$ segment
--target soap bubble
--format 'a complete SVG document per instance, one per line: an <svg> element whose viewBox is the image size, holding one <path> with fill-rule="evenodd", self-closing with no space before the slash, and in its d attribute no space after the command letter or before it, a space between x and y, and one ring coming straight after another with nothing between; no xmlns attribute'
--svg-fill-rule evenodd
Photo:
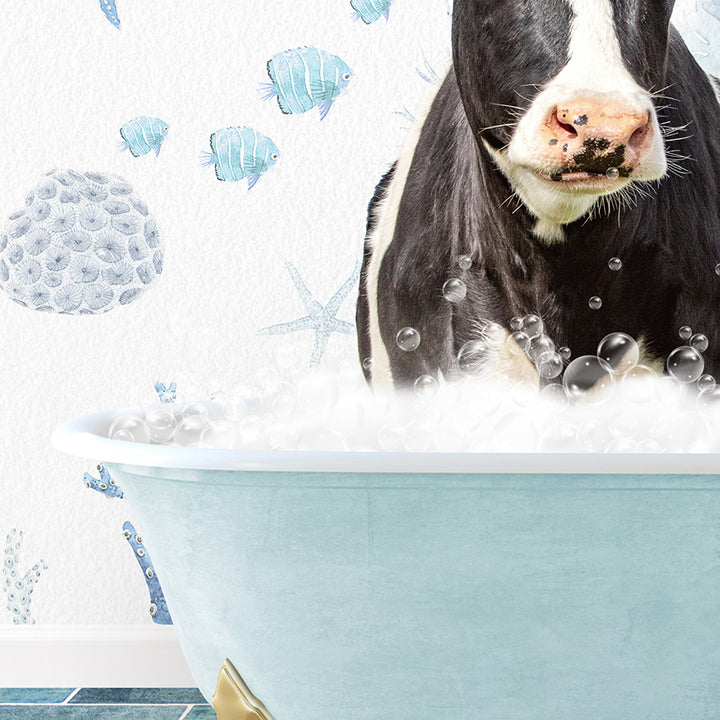
<svg viewBox="0 0 720 720"><path fill-rule="evenodd" d="M622 267L622 260L618 257L613 257L609 260L608 265L609 269L613 271L619 271Z"/></svg>
<svg viewBox="0 0 720 720"><path fill-rule="evenodd" d="M248 409L247 402L244 398L232 396L221 401L222 411L226 419L235 422L239 421L246 413Z"/></svg>
<svg viewBox="0 0 720 720"><path fill-rule="evenodd" d="M534 314L528 314L523 317L522 322L522 331L531 339L542 334L544 329L544 324L540 317Z"/></svg>
<svg viewBox="0 0 720 720"><path fill-rule="evenodd" d="M438 392L438 381L432 375L422 375L415 380L414 387L415 394L421 397L432 397Z"/></svg>
<svg viewBox="0 0 720 720"><path fill-rule="evenodd" d="M589 307L594 310L599 310L602 306L602 299L598 296L592 296L588 302Z"/></svg>
<svg viewBox="0 0 720 720"><path fill-rule="evenodd" d="M530 339L527 334L521 331L515 331L507 336L506 341L506 346L509 352L513 355L524 355L530 347Z"/></svg>
<svg viewBox="0 0 720 720"><path fill-rule="evenodd" d="M606 402L613 393L614 383L612 369L605 361L595 356L586 355L575 359L567 366L563 378L563 384L568 395L575 401L585 405L596 405Z"/></svg>
<svg viewBox="0 0 720 720"><path fill-rule="evenodd" d="M571 349L567 346L559 347L557 352L564 361L568 361L572 355Z"/></svg>
<svg viewBox="0 0 720 720"><path fill-rule="evenodd" d="M720 276L720 263L717 263L715 267L715 273Z"/></svg>
<svg viewBox="0 0 720 720"><path fill-rule="evenodd" d="M362 367L366 370L371 370L373 366L373 361L371 357L367 357L362 360Z"/></svg>
<svg viewBox="0 0 720 720"><path fill-rule="evenodd" d="M690 383L694 382L702 375L704 367L704 361L702 355L695 349L689 346L680 346L671 352L667 359L666 367L669 374L671 376L680 383Z"/></svg>
<svg viewBox="0 0 720 720"><path fill-rule="evenodd" d="M411 327L404 327L397 333L396 340L398 347L405 352L410 352L416 350L421 341L420 333L415 329Z"/></svg>
<svg viewBox="0 0 720 720"><path fill-rule="evenodd" d="M691 337L690 342L690 346L700 352L705 352L709 345L709 340L705 335L700 333L696 333Z"/></svg>
<svg viewBox="0 0 720 720"><path fill-rule="evenodd" d="M464 270L468 270L472 265L472 258L468 255L463 255L458 260L458 264L460 268Z"/></svg>
<svg viewBox="0 0 720 720"><path fill-rule="evenodd" d="M208 408L206 404L202 402L190 402L185 405L182 410L182 417L185 418L192 416L201 416L207 418L209 414Z"/></svg>
<svg viewBox="0 0 720 720"><path fill-rule="evenodd" d="M678 334L681 339L685 340L689 340L693 334L693 332L690 326L684 325L679 330Z"/></svg>
<svg viewBox="0 0 720 720"><path fill-rule="evenodd" d="M149 409L146 414L146 421L150 430L151 441L159 443L162 442L169 442L172 438L177 423L174 412L164 404Z"/></svg>
<svg viewBox="0 0 720 720"><path fill-rule="evenodd" d="M638 403L648 402L653 399L655 391L655 385L658 375L650 368L643 365L636 365L624 374L622 384L623 393L630 401Z"/></svg>
<svg viewBox="0 0 720 720"><path fill-rule="evenodd" d="M605 174L607 178L612 180L616 179L620 176L620 172L618 168L614 167L611 167L607 169Z"/></svg>
<svg viewBox="0 0 720 720"><path fill-rule="evenodd" d="M255 447L261 438L263 422L259 416L254 413L246 414L239 422L238 427L238 446L246 448L251 448Z"/></svg>
<svg viewBox="0 0 720 720"><path fill-rule="evenodd" d="M549 356L543 355L537 366L538 371L541 377L549 379L559 376L562 372L564 365L563 361L559 354L555 353L551 353Z"/></svg>
<svg viewBox="0 0 720 720"><path fill-rule="evenodd" d="M465 298L467 293L467 286L463 281L457 278L450 278L444 284L442 290L443 296L450 302L456 303L459 302Z"/></svg>
<svg viewBox="0 0 720 720"><path fill-rule="evenodd" d="M556 383L551 383L542 388L540 394L542 398L547 399L552 402L559 403L557 402L567 403L568 399L564 386L560 383L554 382Z"/></svg>
<svg viewBox="0 0 720 720"><path fill-rule="evenodd" d="M397 423L388 423L381 426L378 431L378 441L381 449L386 452L398 452L404 450L406 438L406 431L404 426Z"/></svg>
<svg viewBox="0 0 720 720"><path fill-rule="evenodd" d="M187 446L200 441L201 433L209 421L206 413L205 415L201 414L194 414L184 417L178 424L173 437L175 444Z"/></svg>
<svg viewBox="0 0 720 720"><path fill-rule="evenodd" d="M609 429L612 436L618 438L629 438L635 435L639 428L639 422L637 416L632 412L619 412L612 417L609 425Z"/></svg>
<svg viewBox="0 0 720 720"><path fill-rule="evenodd" d="M511 319L510 323L510 327L512 331L519 331L522 329L523 321L523 317L516 316Z"/></svg>
<svg viewBox="0 0 720 720"><path fill-rule="evenodd" d="M237 439L237 424L225 420L215 420L206 424L202 430L200 436L200 442L212 448L232 449L235 444Z"/></svg>
<svg viewBox="0 0 720 720"><path fill-rule="evenodd" d="M716 384L715 378L711 375L707 374L703 374L698 378L697 383L698 388L701 393L707 392L711 392L715 390Z"/></svg>
<svg viewBox="0 0 720 720"><path fill-rule="evenodd" d="M457 359L460 370L467 375L475 375L486 371L493 366L497 358L496 352L490 343L483 339L477 339L466 342L460 349L457 356Z"/></svg>
<svg viewBox="0 0 720 720"><path fill-rule="evenodd" d="M631 336L621 332L615 332L607 335L602 339L597 348L597 356L606 362L612 369L615 374L622 374L632 369L639 362L640 350L638 344Z"/></svg>
<svg viewBox="0 0 720 720"><path fill-rule="evenodd" d="M141 443L149 443L151 438L151 431L144 418L138 415L130 414L120 416L113 421L108 432L108 436L112 439Z"/></svg>
<svg viewBox="0 0 720 720"><path fill-rule="evenodd" d="M531 359L537 364L539 364L550 358L555 352L555 344L548 336L542 335L532 337L528 353Z"/></svg>

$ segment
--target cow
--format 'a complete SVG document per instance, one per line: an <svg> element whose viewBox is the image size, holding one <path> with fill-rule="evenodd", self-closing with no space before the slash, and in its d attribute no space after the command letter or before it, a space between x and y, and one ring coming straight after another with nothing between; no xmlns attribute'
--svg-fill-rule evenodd
<svg viewBox="0 0 720 720"><path fill-rule="evenodd" d="M358 348L365 376L373 386L406 387L425 374L444 379L458 376L458 350L479 336L492 345L504 374L542 384L548 382L509 337L519 317L539 315L556 347L567 346L574 356L595 355L599 341L619 330L639 341L642 363L662 369L672 349L687 343L677 335L683 325L706 335L705 373L720 373L720 212L720 110L717 80L703 72L670 21L674 0L454 0L451 68L426 110L419 114L397 161L382 178L370 202L357 311ZM458 302L448 302L441 289L451 277L464 281L468 294ZM411 327L419 333L420 342L414 350L402 349L395 340L400 329Z"/></svg>

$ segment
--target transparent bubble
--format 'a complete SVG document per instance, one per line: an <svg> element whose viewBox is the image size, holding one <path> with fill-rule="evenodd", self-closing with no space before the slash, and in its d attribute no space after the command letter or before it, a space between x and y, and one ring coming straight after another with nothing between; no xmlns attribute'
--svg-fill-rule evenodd
<svg viewBox="0 0 720 720"><path fill-rule="evenodd" d="M176 445L187 446L200 441L201 434L203 430L208 423L208 419L207 415L195 414L183 418L178 424L172 439Z"/></svg>
<svg viewBox="0 0 720 720"><path fill-rule="evenodd" d="M563 378L563 384L567 393L571 399L584 405L598 405L607 401L613 393L614 387L613 371L605 361L595 356L586 355L575 359L567 366Z"/></svg>
<svg viewBox="0 0 720 720"><path fill-rule="evenodd" d="M450 278L444 284L442 290L443 296L450 302L456 303L459 302L465 298L467 293L467 286L461 279L455 278Z"/></svg>
<svg viewBox="0 0 720 720"><path fill-rule="evenodd" d="M720 263L717 263L715 267L715 273L720 276Z"/></svg>
<svg viewBox="0 0 720 720"><path fill-rule="evenodd" d="M704 374L699 377L697 381L698 388L701 393L710 392L714 391L716 387L716 382L713 376L708 374Z"/></svg>
<svg viewBox="0 0 720 720"><path fill-rule="evenodd" d="M549 357L544 355L542 360L538 362L537 367L539 373L541 377L549 379L559 376L562 372L564 365L563 361L559 354L553 352Z"/></svg>
<svg viewBox="0 0 720 720"><path fill-rule="evenodd" d="M601 298L598 296L592 296L588 302L589 307L594 310L598 310L601 308L603 303Z"/></svg>
<svg viewBox="0 0 720 720"><path fill-rule="evenodd" d="M560 402L563 403L567 403L568 397L562 383L554 382L556 383L551 383L542 388L540 392L541 397L556 403Z"/></svg>
<svg viewBox="0 0 720 720"><path fill-rule="evenodd" d="M464 270L468 270L472 265L472 258L468 255L463 255L458 260L458 264L460 268Z"/></svg>
<svg viewBox="0 0 720 720"><path fill-rule="evenodd" d="M250 413L241 418L237 426L238 434L237 442L240 447L249 448L255 447L260 442L263 426L263 422L259 416L254 413Z"/></svg>
<svg viewBox="0 0 720 720"><path fill-rule="evenodd" d="M239 421L248 411L247 401L242 398L233 396L224 399L221 403L223 413L226 419L235 422Z"/></svg>
<svg viewBox="0 0 720 720"><path fill-rule="evenodd" d="M704 360L701 354L695 349L689 346L680 346L671 352L667 359L666 367L670 376L681 383L690 383L694 382L702 375L704 368Z"/></svg>
<svg viewBox="0 0 720 720"><path fill-rule="evenodd" d="M522 319L522 331L531 339L542 334L544 329L544 324L540 317L534 314L527 314Z"/></svg>
<svg viewBox="0 0 720 720"><path fill-rule="evenodd" d="M209 446L209 447L223 449L231 449L235 445L237 438L237 424L224 420L216 420L208 423L202 430L200 437L200 442Z"/></svg>
<svg viewBox="0 0 720 720"><path fill-rule="evenodd" d="M209 417L209 411L206 403L198 401L200 402L190 402L185 405L182 410L182 417L185 418L193 416Z"/></svg>
<svg viewBox="0 0 720 720"><path fill-rule="evenodd" d="M636 365L623 375L622 387L623 395L633 402L641 403L653 400L655 392L655 386L658 375L650 368L643 365Z"/></svg>
<svg viewBox="0 0 720 720"><path fill-rule="evenodd" d="M634 436L637 432L639 428L639 421L637 415L632 412L616 412L609 420L609 429L612 436L616 438L629 438Z"/></svg>
<svg viewBox="0 0 720 720"><path fill-rule="evenodd" d="M109 429L108 436L113 439L142 443L150 443L151 431L145 419L138 415L122 415L114 420Z"/></svg>
<svg viewBox="0 0 720 720"><path fill-rule="evenodd" d="M622 260L618 257L612 257L608 262L608 266L610 270L615 271L619 271L622 267Z"/></svg>
<svg viewBox="0 0 720 720"><path fill-rule="evenodd" d="M494 349L490 343L483 339L477 339L466 342L460 349L457 358L460 370L467 375L472 375L479 374L490 369L497 359L497 355Z"/></svg>
<svg viewBox="0 0 720 720"><path fill-rule="evenodd" d="M720 410L720 386L716 386L711 390L700 393L697 398L697 405L699 409L706 411L711 411L714 413Z"/></svg>
<svg viewBox="0 0 720 720"><path fill-rule="evenodd" d="M548 336L542 335L531 338L528 354L535 364L539 364L549 359L555 352L555 344Z"/></svg>
<svg viewBox="0 0 720 720"><path fill-rule="evenodd" d="M511 319L510 323L510 327L512 331L521 331L523 323L523 318L519 316L516 316Z"/></svg>
<svg viewBox="0 0 720 720"><path fill-rule="evenodd" d="M414 393L420 397L431 397L436 395L439 387L438 382L432 375L422 375L415 380L414 385Z"/></svg>
<svg viewBox="0 0 720 720"><path fill-rule="evenodd" d="M705 335L700 333L696 333L691 337L689 345L700 352L705 352L709 345L709 340Z"/></svg>
<svg viewBox="0 0 720 720"><path fill-rule="evenodd" d="M362 367L366 370L371 370L373 366L373 361L371 357L367 357L362 360Z"/></svg>
<svg viewBox="0 0 720 720"><path fill-rule="evenodd" d="M560 356L564 361L568 361L572 355L570 348L566 346L561 346L557 351Z"/></svg>
<svg viewBox="0 0 720 720"><path fill-rule="evenodd" d="M407 427L404 444L404 449L411 452L426 452L434 450L436 446L437 430L433 424L422 421L411 422Z"/></svg>
<svg viewBox="0 0 720 720"><path fill-rule="evenodd" d="M150 430L151 441L156 443L163 442L169 442L172 438L177 422L173 411L164 405L149 409L146 414L146 420Z"/></svg>
<svg viewBox="0 0 720 720"><path fill-rule="evenodd" d="M602 339L597 348L597 356L608 363L614 373L620 375L630 370L638 363L640 354L639 346L631 336L621 332L615 332L607 335Z"/></svg>
<svg viewBox="0 0 720 720"><path fill-rule="evenodd" d="M681 339L685 340L689 340L693 334L693 332L690 326L684 325L679 330L678 334Z"/></svg>
<svg viewBox="0 0 720 720"><path fill-rule="evenodd" d="M516 331L507 336L506 341L506 346L509 352L513 355L523 355L529 350L531 341L527 334L521 331Z"/></svg>
<svg viewBox="0 0 720 720"><path fill-rule="evenodd" d="M616 179L620 176L620 172L618 168L614 167L611 167L607 169L606 173L605 173L607 178L612 180Z"/></svg>
<svg viewBox="0 0 720 720"><path fill-rule="evenodd" d="M411 327L404 327L397 333L396 342L400 349L406 352L410 352L415 350L419 347L421 340L420 333L415 329Z"/></svg>

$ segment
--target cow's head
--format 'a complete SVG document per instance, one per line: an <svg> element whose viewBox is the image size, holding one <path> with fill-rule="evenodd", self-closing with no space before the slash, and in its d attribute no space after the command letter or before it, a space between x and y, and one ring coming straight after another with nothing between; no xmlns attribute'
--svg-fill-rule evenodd
<svg viewBox="0 0 720 720"><path fill-rule="evenodd" d="M674 0L455 0L453 31L454 64L463 102L476 138L486 146L524 204L538 220L534 233L550 241L562 238L562 225L582 217L605 195L621 191L630 184L661 179L667 168L664 144L653 101L663 90L670 17Z"/></svg>

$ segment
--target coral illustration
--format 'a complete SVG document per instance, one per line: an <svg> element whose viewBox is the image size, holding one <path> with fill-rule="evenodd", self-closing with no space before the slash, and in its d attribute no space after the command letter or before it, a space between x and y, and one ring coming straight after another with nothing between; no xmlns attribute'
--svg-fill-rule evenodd
<svg viewBox="0 0 720 720"><path fill-rule="evenodd" d="M359 262L352 274L336 292L324 307L313 297L297 270L291 263L287 262L286 266L292 278L296 288L307 310L308 315L290 322L270 326L260 329L257 334L266 335L284 334L309 329L315 330L315 339L310 362L310 367L317 367L324 353L331 334L336 333L351 334L355 332L355 326L348 322L338 319L336 315L342 303L359 279L360 267Z"/></svg>
<svg viewBox="0 0 720 720"><path fill-rule="evenodd" d="M31 615L30 607L31 603L31 596L38 579L41 575L41 570L48 569L42 559L30 569L21 577L19 567L19 557L23 533L14 529L6 537L3 565L3 574L5 581L3 589L7 596L7 608L12 616L13 624L35 624L35 620Z"/></svg>
<svg viewBox="0 0 720 720"><path fill-rule="evenodd" d="M166 625L173 624L169 613L162 589L149 556L144 547L142 539L137 532L132 524L128 521L123 524L123 535L127 539L144 574L150 595L151 603L149 610L153 620L156 624Z"/></svg>
<svg viewBox="0 0 720 720"><path fill-rule="evenodd" d="M322 121L339 95L347 90L354 76L352 71L342 59L325 51L312 47L300 47L275 54L267 63L267 70L272 83L260 83L259 92L263 100L277 98L280 109L285 114L297 114L306 112L317 106Z"/></svg>
<svg viewBox="0 0 720 720"><path fill-rule="evenodd" d="M79 173L73 170L51 171L25 198L25 207L11 215L5 232L0 233L0 287L18 304L37 311L76 315L104 313L119 305L129 304L154 285L163 269L163 245L157 224L143 201L135 195L132 186L119 176L96 172Z"/></svg>
<svg viewBox="0 0 720 720"><path fill-rule="evenodd" d="M100 480L86 472L83 479L87 487L99 492L108 498L116 498L121 499L125 496L122 490L111 477L109 471L102 465L100 464L96 467L100 474Z"/></svg>
<svg viewBox="0 0 720 720"><path fill-rule="evenodd" d="M170 403L174 403L176 398L177 384L173 381L167 386L159 381L155 383L154 388L161 403L169 404Z"/></svg>
<svg viewBox="0 0 720 720"><path fill-rule="evenodd" d="M203 166L215 166L216 177L223 181L236 181L248 178L248 190L252 189L258 181L261 175L271 168L278 160L280 154L278 148L270 138L247 126L237 126L218 130L211 135L210 140L211 153L200 153Z"/></svg>

